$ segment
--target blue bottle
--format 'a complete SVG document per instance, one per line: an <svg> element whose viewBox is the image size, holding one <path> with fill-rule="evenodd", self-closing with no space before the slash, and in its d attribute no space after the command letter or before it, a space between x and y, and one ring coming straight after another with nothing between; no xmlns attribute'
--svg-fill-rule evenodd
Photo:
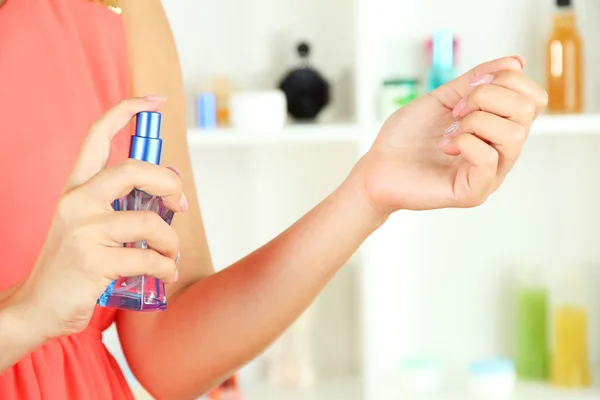
<svg viewBox="0 0 600 400"><path fill-rule="evenodd" d="M164 311L167 305L166 300L165 286L163 282L153 277L147 276L121 278L111 283L97 302L100 306L125 310L142 311ZM159 165L161 160L162 140L160 136L161 122L162 117L160 113L154 112L140 112L136 118L136 130L131 140L129 157L135 159ZM140 210L155 211L170 225L175 213L164 206L162 199L139 190L135 189L125 197L114 201L113 208L117 211ZM149 247L145 241L128 243L124 247L145 249Z"/></svg>
<svg viewBox="0 0 600 400"><path fill-rule="evenodd" d="M454 52L454 47L455 39L452 31L446 30L438 30L433 34L432 53L432 63L428 78L428 91L431 91L456 78L457 75L455 67Z"/></svg>

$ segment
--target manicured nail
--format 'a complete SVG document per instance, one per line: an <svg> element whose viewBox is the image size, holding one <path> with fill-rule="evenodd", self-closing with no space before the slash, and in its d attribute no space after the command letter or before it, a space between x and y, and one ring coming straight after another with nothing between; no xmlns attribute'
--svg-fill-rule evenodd
<svg viewBox="0 0 600 400"><path fill-rule="evenodd" d="M449 136L454 132L456 131L459 125L459 122L456 122L451 125L443 132L443 136Z"/></svg>
<svg viewBox="0 0 600 400"><path fill-rule="evenodd" d="M464 98L460 100L455 107L452 112L453 117L456 119L465 107L466 105L466 98Z"/></svg>
<svg viewBox="0 0 600 400"><path fill-rule="evenodd" d="M526 63L526 61L525 57L518 55L513 56L511 57L517 59L520 63L522 67L524 67Z"/></svg>
<svg viewBox="0 0 600 400"><path fill-rule="evenodd" d="M148 95L143 98L150 101L159 101L163 102L167 100L167 97L162 95Z"/></svg>
<svg viewBox="0 0 600 400"><path fill-rule="evenodd" d="M185 194L182 193L181 197L180 202L181 211L184 213L187 212L188 208L188 202L186 197Z"/></svg>
<svg viewBox="0 0 600 400"><path fill-rule="evenodd" d="M169 169L173 171L175 173L180 177L181 177L181 171L177 168L173 166L168 166L167 169Z"/></svg>
<svg viewBox="0 0 600 400"><path fill-rule="evenodd" d="M178 281L179 275L178 270L176 269L173 281L176 282Z"/></svg>
<svg viewBox="0 0 600 400"><path fill-rule="evenodd" d="M494 75L490 74L486 74L481 76L476 77L471 80L470 85L474 87L479 85L491 83L494 79Z"/></svg>
<svg viewBox="0 0 600 400"><path fill-rule="evenodd" d="M437 147L441 149L442 148L448 145L451 139L452 138L445 138L443 139L437 143Z"/></svg>

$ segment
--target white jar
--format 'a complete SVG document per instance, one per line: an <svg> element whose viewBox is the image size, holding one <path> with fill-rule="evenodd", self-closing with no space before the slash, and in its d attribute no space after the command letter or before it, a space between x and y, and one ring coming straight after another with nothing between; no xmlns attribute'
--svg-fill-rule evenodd
<svg viewBox="0 0 600 400"><path fill-rule="evenodd" d="M279 133L284 126L287 120L287 104L285 96L283 92L279 90L270 90L266 91L255 91L237 92L232 94L229 101L229 105L230 123L233 128L242 132L262 134L267 133Z"/></svg>

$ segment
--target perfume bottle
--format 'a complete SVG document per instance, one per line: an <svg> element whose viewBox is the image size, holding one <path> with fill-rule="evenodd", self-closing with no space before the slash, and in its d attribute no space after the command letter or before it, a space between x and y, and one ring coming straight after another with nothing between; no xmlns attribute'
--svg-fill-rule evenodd
<svg viewBox="0 0 600 400"><path fill-rule="evenodd" d="M557 11L554 16L554 21L551 33L546 45L547 61L546 67L548 99L548 110L552 113L580 113L584 110L583 87L583 46L582 39L577 26L576 16L570 0L556 0Z"/></svg>
<svg viewBox="0 0 600 400"><path fill-rule="evenodd" d="M314 122L318 115L330 102L330 89L329 84L316 69L312 68L309 63L310 47L308 43L300 43L297 47L297 52L300 59L299 65L288 72L279 84L279 89L285 93L286 97L288 113L297 121L310 122Z"/></svg>
<svg viewBox="0 0 600 400"><path fill-rule="evenodd" d="M444 84L456 78L457 74L455 66L455 44L456 42L454 34L448 30L437 30L433 36L431 62L431 67L428 78L428 90L431 91Z"/></svg>
<svg viewBox="0 0 600 400"><path fill-rule="evenodd" d="M164 311L167 305L166 300L165 286L163 282L156 278L148 276L137 276L120 278L110 284L98 301L99 305L104 307L138 311ZM135 159L159 165L161 157L162 141L160 134L161 121L162 117L160 113L154 112L140 112L136 118L136 128L131 140L129 157ZM117 211L153 211L157 213L170 225L174 215L173 211L166 208L161 198L151 195L135 188L126 196L113 202L113 208ZM128 243L124 247L147 249L149 245L144 241Z"/></svg>

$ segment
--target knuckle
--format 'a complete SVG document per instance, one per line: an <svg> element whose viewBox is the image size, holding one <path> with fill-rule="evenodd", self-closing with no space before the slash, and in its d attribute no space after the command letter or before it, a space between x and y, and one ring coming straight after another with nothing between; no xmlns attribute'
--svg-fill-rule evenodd
<svg viewBox="0 0 600 400"><path fill-rule="evenodd" d="M77 193L74 189L63 194L60 198L57 204L56 211L56 216L64 223L69 223L73 218L73 212L78 204L80 204Z"/></svg>
<svg viewBox="0 0 600 400"><path fill-rule="evenodd" d="M487 167L493 167L497 166L499 160L499 156L497 152L493 149L491 149L485 156L483 159L484 165Z"/></svg>
<svg viewBox="0 0 600 400"><path fill-rule="evenodd" d="M142 213L143 217L143 223L146 228L149 239L155 237L162 226L164 222L160 216L156 213L152 211L146 211Z"/></svg>
<svg viewBox="0 0 600 400"><path fill-rule="evenodd" d="M524 100L522 109L524 113L528 116L534 116L536 112L537 108L537 105L534 99L527 97Z"/></svg>
<svg viewBox="0 0 600 400"><path fill-rule="evenodd" d="M486 94L489 90L489 85L479 85L472 91L470 96L469 97L473 100L477 101L486 96Z"/></svg>
<svg viewBox="0 0 600 400"><path fill-rule="evenodd" d="M131 174L135 172L138 168L138 160L136 160L132 158L127 158L119 163L118 165L120 170L125 174Z"/></svg>
<svg viewBox="0 0 600 400"><path fill-rule="evenodd" d="M528 133L527 129L521 125L516 124L510 135L511 139L511 143L514 143L519 144L525 141L527 137L527 133Z"/></svg>
<svg viewBox="0 0 600 400"><path fill-rule="evenodd" d="M471 132L476 131L476 128L480 126L485 122L487 113L480 110L478 110L471 113L465 117L460 121L460 125L463 130L467 132Z"/></svg>
<svg viewBox="0 0 600 400"><path fill-rule="evenodd" d="M543 89L540 88L540 93L538 97L538 102L541 108L545 108L547 105L549 100L549 96L547 91Z"/></svg>
<svg viewBox="0 0 600 400"><path fill-rule="evenodd" d="M126 98L119 101L116 106L117 109L122 110L127 113L132 113L135 111L134 104L134 99L130 98Z"/></svg>

